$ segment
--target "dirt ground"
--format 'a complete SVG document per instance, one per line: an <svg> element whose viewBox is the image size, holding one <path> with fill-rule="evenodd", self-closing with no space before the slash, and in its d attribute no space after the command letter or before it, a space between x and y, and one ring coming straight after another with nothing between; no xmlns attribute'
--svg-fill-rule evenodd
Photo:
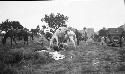
<svg viewBox="0 0 125 74"><path fill-rule="evenodd" d="M60 52L65 55L65 58L60 60L55 60L48 56L44 55L41 56L34 59L34 56L32 59L30 56L34 55L36 50L41 50L48 46L49 44L49 43L44 37L43 40L43 45L40 43L37 42L41 40L40 39L36 37L33 41L31 40L30 40L28 45L24 45L23 42L24 41L18 41L18 45L15 45L15 44L11 47L9 42L9 38L7 43L4 47L1 43L1 40L0 43L0 51L5 53L8 51L13 51L11 52L19 51L23 52L23 54L28 55L29 59L24 59L22 64L20 65L13 65L7 64L7 68L3 71L5 72L1 72L1 73L5 74L11 74L6 72L5 73L6 69L8 70L8 67L11 67L11 70L13 70L17 73L15 74L125 74L125 66L124 47L120 48L121 47L110 47L102 45L96 42L94 43L88 43L88 45L83 41L81 41L79 46L75 49L72 44L73 43L69 43L69 48L64 51ZM10 71L10 68L9 69Z"/></svg>

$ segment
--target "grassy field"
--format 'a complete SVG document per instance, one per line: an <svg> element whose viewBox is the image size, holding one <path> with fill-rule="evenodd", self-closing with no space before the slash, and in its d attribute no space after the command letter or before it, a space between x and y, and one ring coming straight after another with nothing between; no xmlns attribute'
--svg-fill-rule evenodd
<svg viewBox="0 0 125 74"><path fill-rule="evenodd" d="M57 61L50 57L47 53L45 54L41 53L41 54L36 53L35 51L37 50L41 50L48 46L49 42L43 38L44 42L42 46L40 43L38 43L36 42L40 40L36 36L35 40L31 41L29 41L29 45L24 45L22 41L18 42L18 45L14 45L11 47L8 39L6 46L2 46L1 41L0 42L0 74L125 74L125 61L124 48L115 47L111 47L100 45L98 44L100 43L90 43L87 45L86 46L85 42L80 42L80 44L75 50L74 47L72 45L72 43L69 43L69 48L62 52L60 52L66 56L64 59L58 60ZM14 55L21 55L17 57L20 58L19 62L17 61L13 61L15 59ZM11 58L14 59L12 60L7 60Z"/></svg>

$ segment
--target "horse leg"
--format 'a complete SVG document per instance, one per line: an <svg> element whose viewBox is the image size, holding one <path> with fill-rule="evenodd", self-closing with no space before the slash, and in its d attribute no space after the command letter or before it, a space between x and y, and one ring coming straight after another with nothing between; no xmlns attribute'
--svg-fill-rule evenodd
<svg viewBox="0 0 125 74"><path fill-rule="evenodd" d="M57 42L57 47L59 43L58 38L56 35L55 38Z"/></svg>
<svg viewBox="0 0 125 74"><path fill-rule="evenodd" d="M71 37L73 36L69 37L73 44L76 49L76 47L75 42L73 37Z"/></svg>
<svg viewBox="0 0 125 74"><path fill-rule="evenodd" d="M13 38L11 36L11 42L10 40L11 43L11 47L12 45L12 40Z"/></svg>
<svg viewBox="0 0 125 74"><path fill-rule="evenodd" d="M32 38L30 34L29 37L31 41L32 39Z"/></svg>
<svg viewBox="0 0 125 74"><path fill-rule="evenodd" d="M32 40L34 40L33 34L32 36Z"/></svg>
<svg viewBox="0 0 125 74"><path fill-rule="evenodd" d="M26 40L27 42L27 46L28 44L28 36L25 38L27 38Z"/></svg>
<svg viewBox="0 0 125 74"><path fill-rule="evenodd" d="M24 43L25 45L25 40Z"/></svg>
<svg viewBox="0 0 125 74"><path fill-rule="evenodd" d="M6 42L6 38L2 38L2 43L4 46Z"/></svg>
<svg viewBox="0 0 125 74"><path fill-rule="evenodd" d="M45 37L49 42L49 39L48 32L45 36Z"/></svg>
<svg viewBox="0 0 125 74"><path fill-rule="evenodd" d="M19 36L19 42L21 40L21 36Z"/></svg>
<svg viewBox="0 0 125 74"><path fill-rule="evenodd" d="M28 44L28 36L24 36L24 45L27 41L27 46Z"/></svg>
<svg viewBox="0 0 125 74"><path fill-rule="evenodd" d="M53 43L54 37L53 36L50 40L50 47Z"/></svg>
<svg viewBox="0 0 125 74"><path fill-rule="evenodd" d="M79 45L80 39L78 37L76 41L77 43L77 45Z"/></svg>
<svg viewBox="0 0 125 74"><path fill-rule="evenodd" d="M28 44L28 39L27 41L27 46Z"/></svg>
<svg viewBox="0 0 125 74"><path fill-rule="evenodd" d="M23 40L24 42L25 45L25 36Z"/></svg>
<svg viewBox="0 0 125 74"><path fill-rule="evenodd" d="M13 40L17 46L17 44L15 38L13 38Z"/></svg>

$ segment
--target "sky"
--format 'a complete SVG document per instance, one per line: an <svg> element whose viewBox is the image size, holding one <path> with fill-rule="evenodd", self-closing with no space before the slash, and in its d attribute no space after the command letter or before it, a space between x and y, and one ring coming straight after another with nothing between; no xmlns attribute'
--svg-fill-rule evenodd
<svg viewBox="0 0 125 74"><path fill-rule="evenodd" d="M37 25L41 25L39 26L42 27L42 25L47 25L47 23L41 21L41 20L45 15L46 14L54 13L55 14L59 13L64 14L64 15L69 17L68 22L66 22L67 25L77 29L82 30L84 26L85 27L90 28L94 28L95 31L97 31L103 28L103 27L110 28L115 28L120 26L124 24L125 22L125 7L124 0L53 0L49 1L0 1L0 23L5 20L8 19L11 21L18 21L25 27L30 29L32 28L36 28Z"/></svg>

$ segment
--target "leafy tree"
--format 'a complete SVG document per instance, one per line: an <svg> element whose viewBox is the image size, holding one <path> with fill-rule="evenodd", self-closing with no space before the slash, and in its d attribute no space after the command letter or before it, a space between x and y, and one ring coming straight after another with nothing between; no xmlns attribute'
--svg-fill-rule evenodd
<svg viewBox="0 0 125 74"><path fill-rule="evenodd" d="M103 27L103 29L99 30L99 36L106 36L107 35L107 31L106 28Z"/></svg>
<svg viewBox="0 0 125 74"><path fill-rule="evenodd" d="M14 29L18 29L16 28L21 29L23 29L23 26L18 22L20 21L9 21L7 18L7 20L1 23L0 26L1 29L7 31L9 29L13 28Z"/></svg>
<svg viewBox="0 0 125 74"><path fill-rule="evenodd" d="M65 26L67 27L67 25L65 24L69 17L62 15L64 14L57 13L57 15L55 15L52 13L49 15L45 15L45 17L41 19L42 23L44 21L49 24L47 25L52 28L57 29L60 27Z"/></svg>

